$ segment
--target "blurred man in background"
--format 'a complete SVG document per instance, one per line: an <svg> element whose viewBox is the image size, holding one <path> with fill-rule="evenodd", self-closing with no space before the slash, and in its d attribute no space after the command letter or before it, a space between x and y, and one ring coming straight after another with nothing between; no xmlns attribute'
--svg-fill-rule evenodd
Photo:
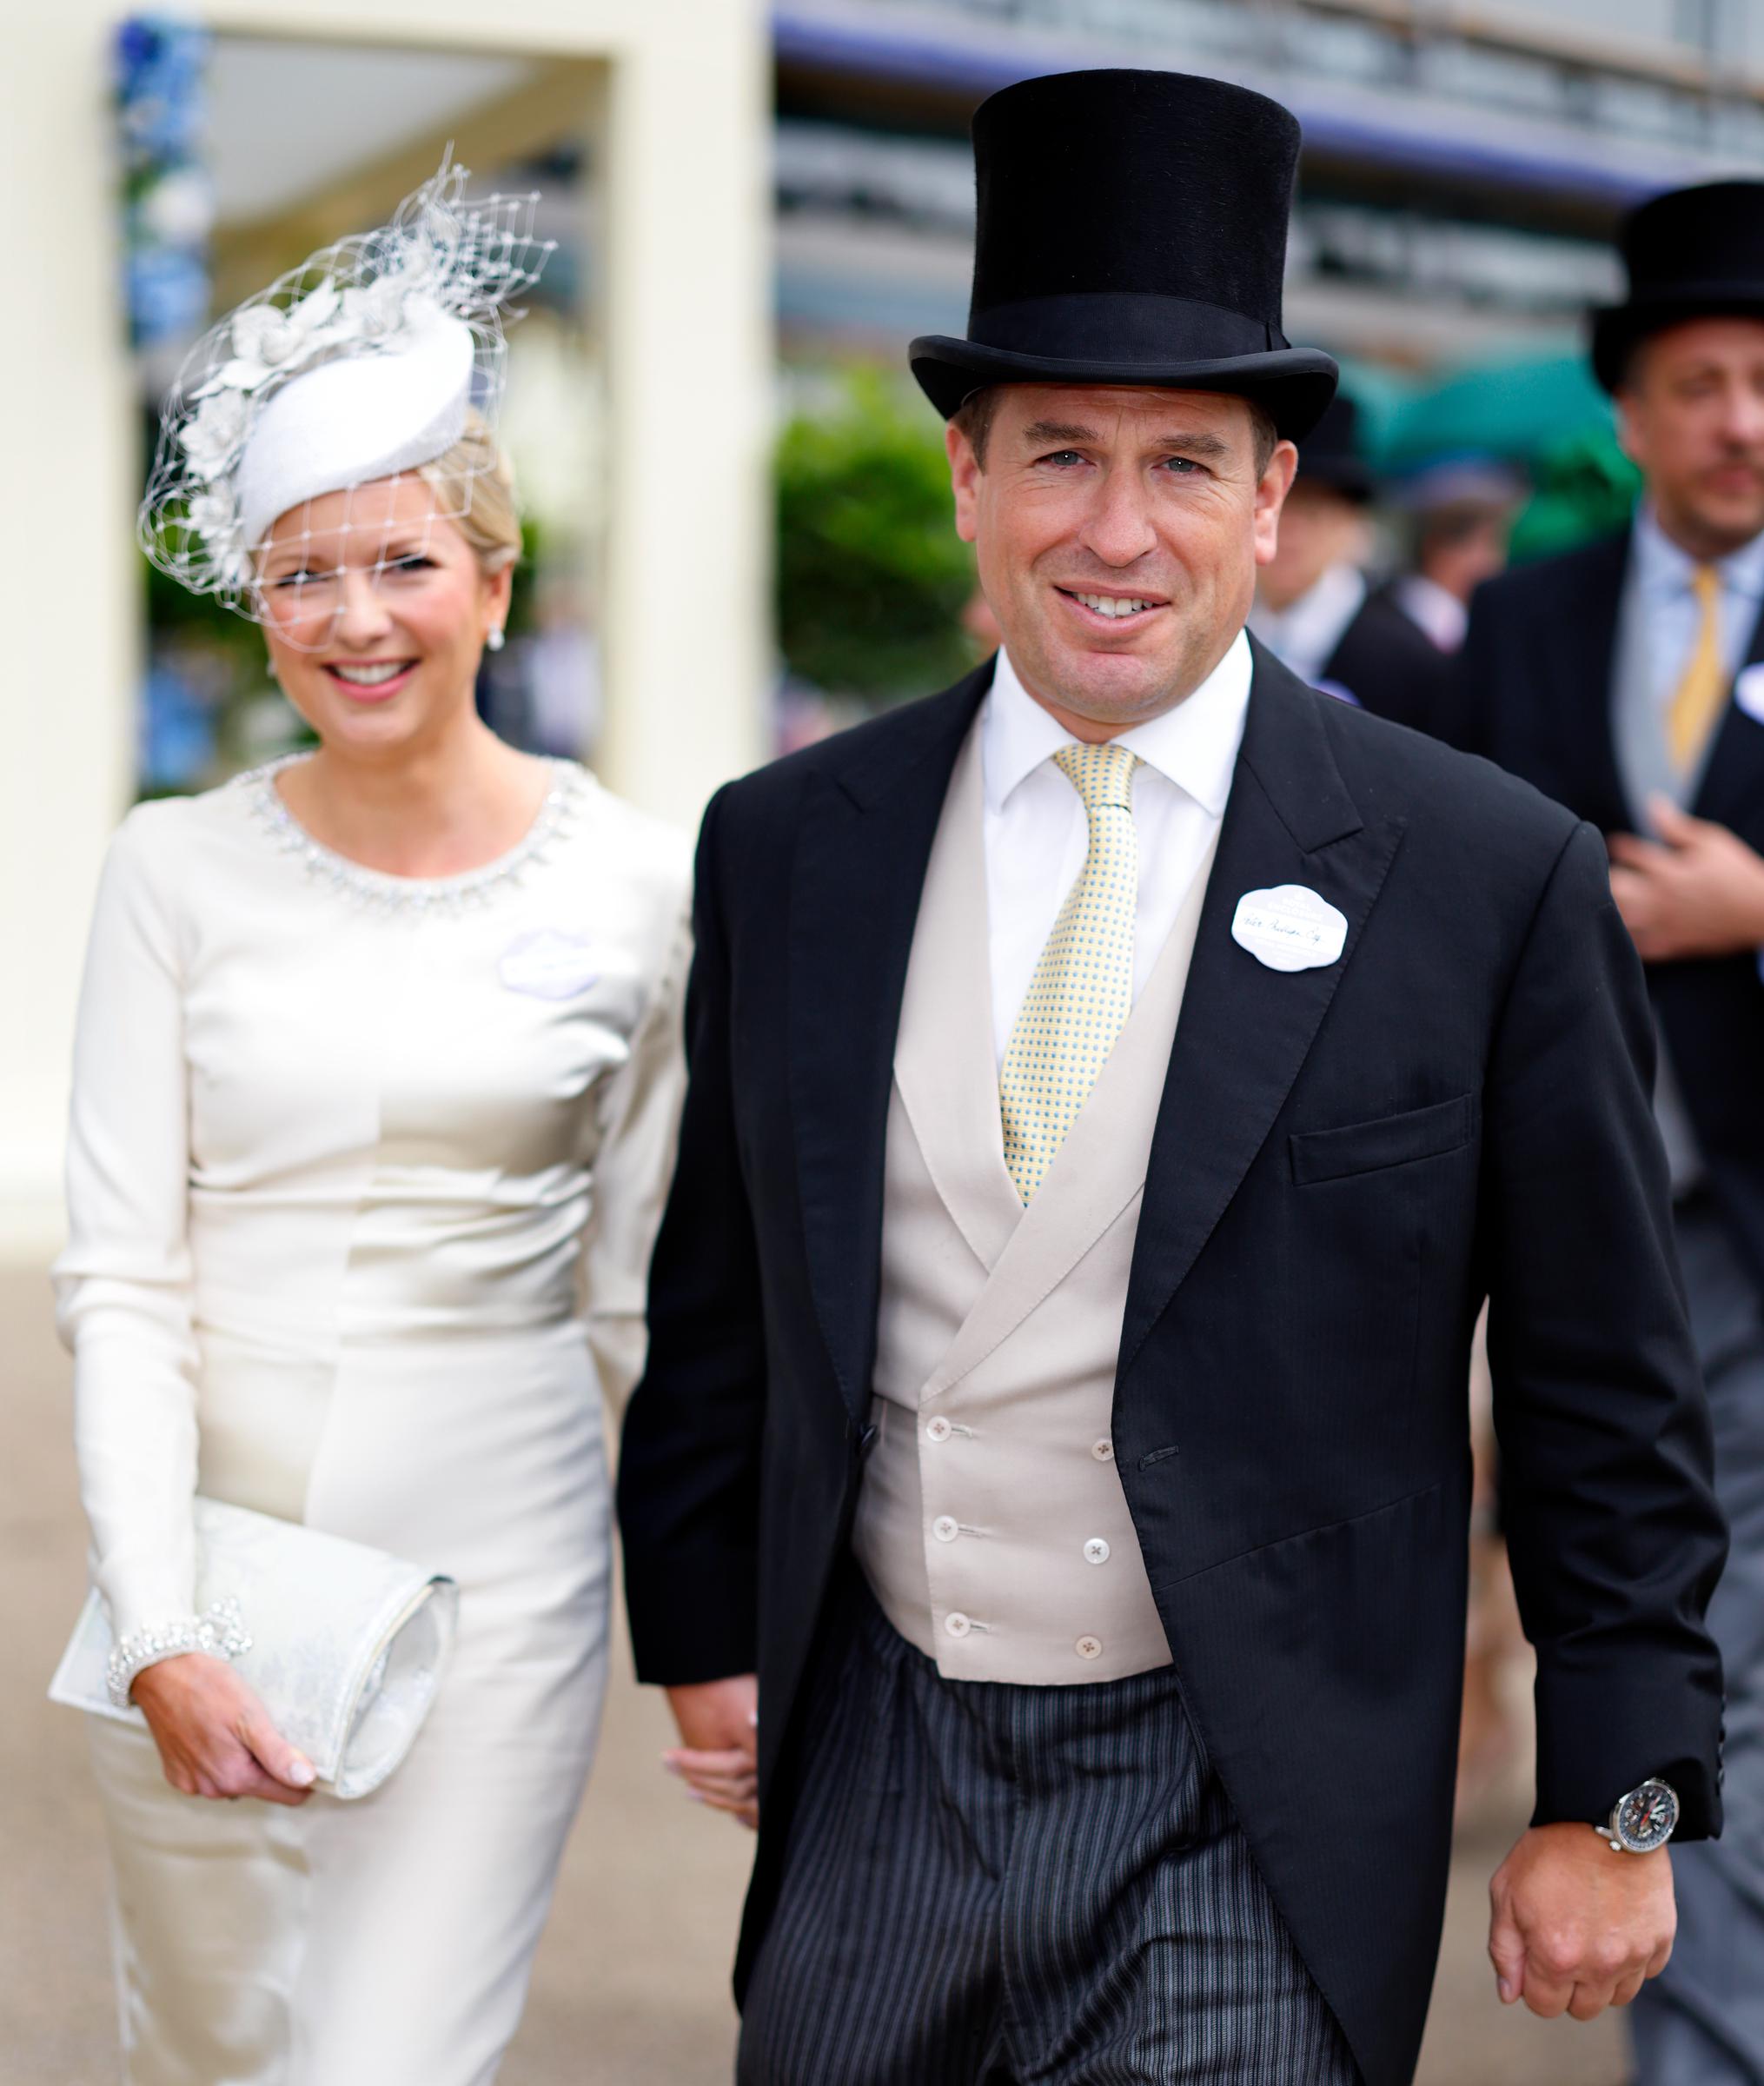
<svg viewBox="0 0 1764 2086"><path fill-rule="evenodd" d="M1467 633L1469 602L1477 588L1505 569L1510 529L1525 489L1519 475L1495 458L1467 456L1444 460L1416 475L1404 488L1400 501L1409 520L1413 545L1412 568L1392 584L1393 602L1442 652L1449 654L1460 650Z"/></svg>
<svg viewBox="0 0 1764 2086"><path fill-rule="evenodd" d="M1727 1667L1726 1833L1720 1842L1676 1850L1680 1935L1668 1970L1638 1998L1634 2017L1641 2086L1753 2086L1764 2076L1764 183L1732 182L1660 196L1635 211L1621 234L1631 294L1595 322L1593 366L1617 404L1621 441L1646 482L1634 525L1619 535L1503 575L1476 595L1464 653L1465 739L1608 833L1613 897L1646 963L1661 1046L1655 1105L1670 1161L1679 1251L1714 1420L1718 1491L1732 1526L1733 1553L1708 1615Z"/></svg>
<svg viewBox="0 0 1764 2086"><path fill-rule="evenodd" d="M1282 515L1277 555L1260 574L1250 628L1290 668L1312 685L1374 713L1419 728L1435 731L1449 679L1440 651L1364 570L1373 548L1369 512L1376 481L1359 448L1357 409L1350 398L1338 393L1322 421L1301 445L1297 474Z"/></svg>

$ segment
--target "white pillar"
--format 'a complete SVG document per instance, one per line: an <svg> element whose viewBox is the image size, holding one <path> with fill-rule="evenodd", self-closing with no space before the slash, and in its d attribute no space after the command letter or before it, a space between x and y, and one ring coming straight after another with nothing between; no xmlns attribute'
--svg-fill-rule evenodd
<svg viewBox="0 0 1764 2086"><path fill-rule="evenodd" d="M653 43L629 52L611 73L605 192L611 502L607 550L608 710L602 763L610 786L670 816L694 818L713 787L764 757L771 522L767 489L771 418L769 123L765 43L758 36L745 43Z"/></svg>
<svg viewBox="0 0 1764 2086"><path fill-rule="evenodd" d="M72 1016L97 864L132 790L140 607L131 533L137 488L131 374L119 314L115 148L107 129L108 15L91 6L59 6L33 17L28 38L0 76L0 186L10 198L3 254L14 304L0 335L0 397L5 401L4 496L0 498L0 570L4 572L3 738L0 738L0 1253L35 1256L56 1241Z"/></svg>

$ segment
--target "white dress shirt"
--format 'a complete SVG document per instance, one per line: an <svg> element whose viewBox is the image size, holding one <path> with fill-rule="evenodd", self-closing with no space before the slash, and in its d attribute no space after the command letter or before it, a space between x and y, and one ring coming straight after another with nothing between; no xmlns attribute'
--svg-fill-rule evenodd
<svg viewBox="0 0 1764 2086"><path fill-rule="evenodd" d="M1469 608L1462 600L1427 575L1417 572L1406 575L1396 582L1396 596L1402 609L1442 653L1453 654L1462 649L1468 631Z"/></svg>
<svg viewBox="0 0 1764 2086"><path fill-rule="evenodd" d="M1703 611L1692 587L1697 561L1667 536L1649 505L1644 503L1636 515L1626 589L1646 633L1648 688L1654 707L1663 721L1696 646ZM1720 580L1718 642L1726 674L1730 679L1741 665L1764 600L1764 534L1714 563Z"/></svg>
<svg viewBox="0 0 1764 2086"><path fill-rule="evenodd" d="M1088 823L1079 795L1052 758L1072 737L1024 688L1005 651L1001 649L980 721L991 979L996 1057L1000 1065L1039 956L1088 852ZM1131 792L1139 860L1132 992L1137 1000L1222 820L1244 727L1252 669L1249 643L1241 631L1210 675L1176 708L1119 735L1117 741L1140 756Z"/></svg>
<svg viewBox="0 0 1764 2086"><path fill-rule="evenodd" d="M1620 774L1640 829L1651 834L1647 801L1657 792L1685 809L1693 802L1720 727L1719 717L1700 758L1684 773L1675 767L1669 751L1669 710L1700 636L1702 609L1693 586L1696 561L1668 537L1646 502L1636 513L1618 625L1612 686L1612 732ZM1764 601L1764 535L1715 563L1720 580L1717 640L1724 670L1731 678L1742 664ZM1702 1181L1706 1171L1669 1049L1661 1037L1654 1102L1675 1196L1687 1194Z"/></svg>

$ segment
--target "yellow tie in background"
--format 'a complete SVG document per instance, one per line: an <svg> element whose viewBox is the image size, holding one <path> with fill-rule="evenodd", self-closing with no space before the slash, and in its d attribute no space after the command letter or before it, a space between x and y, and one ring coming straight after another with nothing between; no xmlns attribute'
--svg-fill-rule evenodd
<svg viewBox="0 0 1764 2086"><path fill-rule="evenodd" d="M1720 573L1713 565L1701 564L1694 568L1690 585L1701 611L1697 640L1668 710L1668 747L1674 766L1681 775L1688 773L1699 757L1728 695L1728 679L1720 648Z"/></svg>
<svg viewBox="0 0 1764 2086"><path fill-rule="evenodd" d="M1127 1020L1131 1006L1138 847L1131 808L1132 780L1139 757L1117 743L1068 745L1052 757L1084 802L1088 825L1088 854L1039 958L1005 1052L999 1079L1005 1166L1025 1205L1031 1200Z"/></svg>

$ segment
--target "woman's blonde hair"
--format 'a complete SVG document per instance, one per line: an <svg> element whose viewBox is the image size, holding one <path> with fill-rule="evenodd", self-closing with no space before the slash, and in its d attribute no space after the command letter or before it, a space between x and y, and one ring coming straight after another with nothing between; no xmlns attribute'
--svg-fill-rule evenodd
<svg viewBox="0 0 1764 2086"><path fill-rule="evenodd" d="M494 575L516 561L522 549L522 535L511 462L476 409L469 411L461 436L442 455L421 468L421 476L437 495L441 513L454 522L472 548L486 575Z"/></svg>

